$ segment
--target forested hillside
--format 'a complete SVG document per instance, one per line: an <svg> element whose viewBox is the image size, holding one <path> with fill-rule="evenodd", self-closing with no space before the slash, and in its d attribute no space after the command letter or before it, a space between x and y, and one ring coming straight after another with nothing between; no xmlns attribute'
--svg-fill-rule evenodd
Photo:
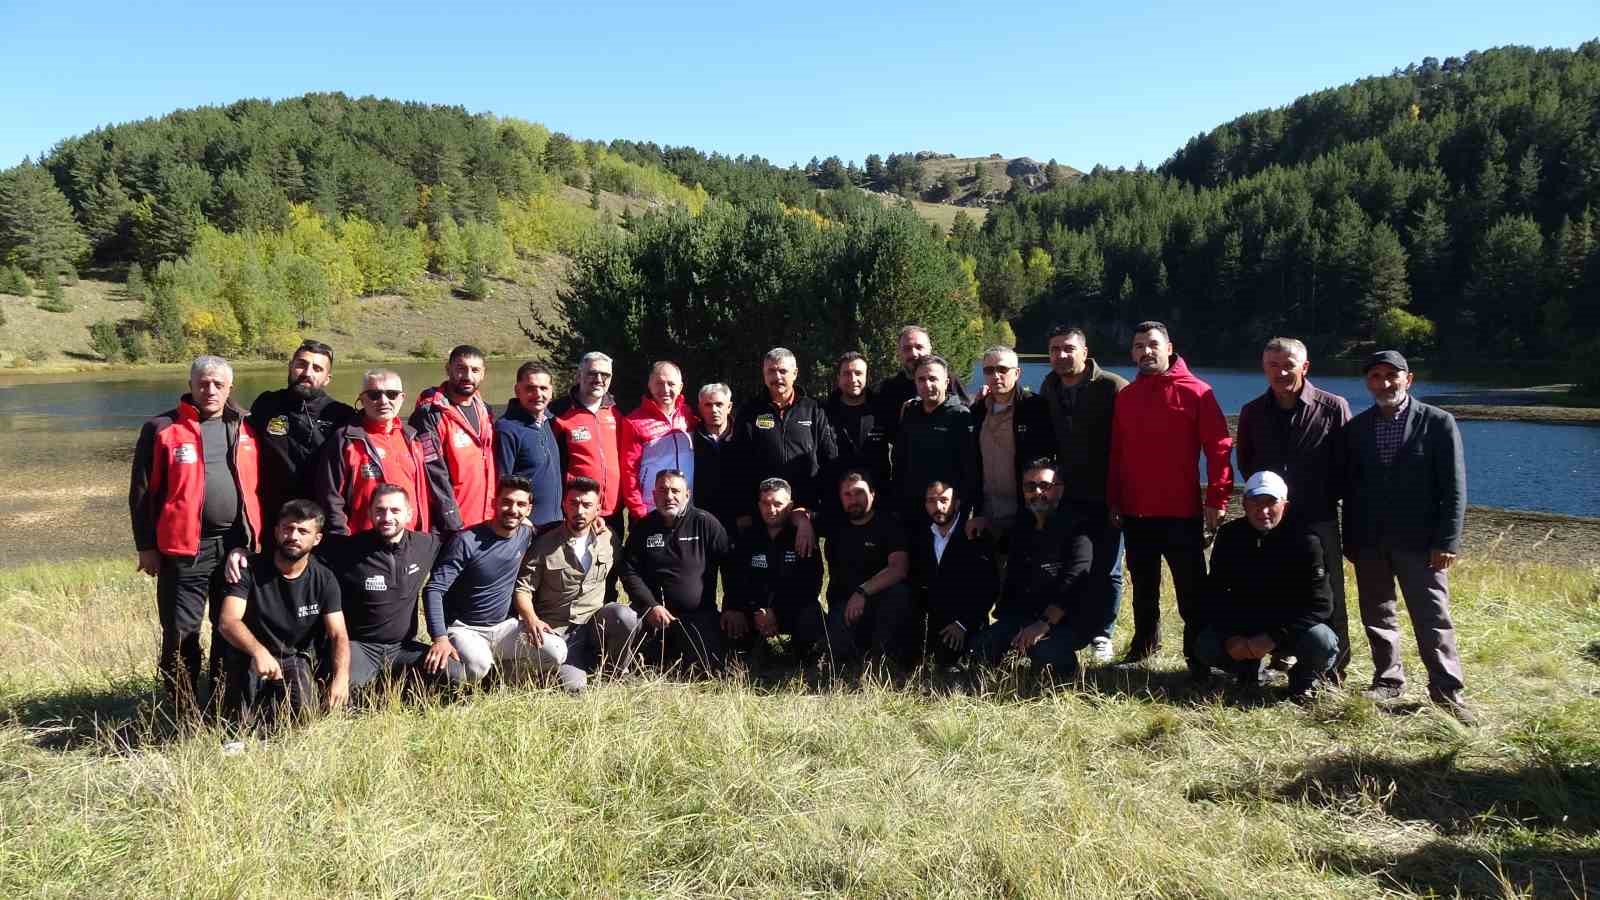
<svg viewBox="0 0 1600 900"><path fill-rule="evenodd" d="M1321 352L1352 351L1373 340L1482 359L1585 358L1599 350L1600 306L1600 41L1571 50L1498 49L1419 65L1303 97L1284 107L1248 114L1195 138L1156 171L1094 172L1065 188L1016 198L992 211L981 232L968 228L955 241L978 259L984 299L992 310L1029 324L1060 317L1090 321L1107 338L1138 317L1166 317L1190 352L1210 359L1249 357L1264 337L1280 331L1311 338Z"/></svg>

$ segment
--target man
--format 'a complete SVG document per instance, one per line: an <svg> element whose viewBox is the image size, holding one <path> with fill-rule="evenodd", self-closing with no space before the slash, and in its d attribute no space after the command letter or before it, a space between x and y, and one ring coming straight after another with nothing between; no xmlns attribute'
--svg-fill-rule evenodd
<svg viewBox="0 0 1600 900"><path fill-rule="evenodd" d="M607 520L616 541L621 539L623 524L619 511L621 478L618 451L618 425L614 399L608 390L613 376L611 357L596 351L584 354L577 367L575 383L570 395L551 404L550 412L561 458L561 469L566 478L587 477L600 485L600 515Z"/></svg>
<svg viewBox="0 0 1600 900"><path fill-rule="evenodd" d="M296 500L286 503L279 513L273 553L254 554L238 580L227 587L219 630L232 649L227 656L223 710L229 720L246 727L274 724L283 716L296 718L309 709L317 696L313 674L315 645L324 635L331 654L331 677L327 686L327 706L344 706L349 696L350 650L337 578L311 554L322 539L323 515L311 501Z"/></svg>
<svg viewBox="0 0 1600 900"><path fill-rule="evenodd" d="M912 324L902 327L898 334L896 349L902 370L883 380L877 388L878 418L892 438L902 411L909 402L919 398L915 383L915 368L918 361L935 353L929 333L923 325ZM950 390L960 401L963 406L970 405L970 399L959 379L955 379Z"/></svg>
<svg viewBox="0 0 1600 900"><path fill-rule="evenodd" d="M248 419L261 444L261 470L258 488L264 517L263 532L274 534L276 512L290 499L313 499L313 473L320 458L322 444L335 430L357 420L356 410L327 396L326 388L331 376L333 351L326 343L306 339L292 355L288 368L287 388L262 392L252 404Z"/></svg>
<svg viewBox="0 0 1600 900"><path fill-rule="evenodd" d="M1048 344L1051 368L1038 390L1049 416L1062 492L1064 511L1087 526L1094 549L1089 583L1084 588L1089 603L1101 613L1091 642L1094 660L1105 664L1113 659L1112 635L1119 611L1123 588L1123 531L1110 523L1106 492L1114 408L1117 396L1129 383L1118 374L1099 367L1090 355L1083 329L1060 324L1049 331Z"/></svg>
<svg viewBox="0 0 1600 900"><path fill-rule="evenodd" d="M553 375L542 365L529 361L517 369L513 398L507 403L504 415L494 423L495 470L501 474L527 478L533 486L534 507L531 521L542 534L562 520L562 479L559 449L549 410L553 394Z"/></svg>
<svg viewBox="0 0 1600 900"><path fill-rule="evenodd" d="M1136 380L1116 396L1106 496L1112 525L1123 528L1134 591L1135 633L1126 660L1138 663L1160 648L1160 562L1165 558L1172 572L1180 615L1184 620L1184 654L1196 679L1210 672L1193 655L1194 628L1188 624L1205 579L1204 529L1214 531L1221 522L1232 491L1230 460L1232 441L1226 421L1210 386L1191 374L1170 341L1165 324L1149 321L1135 325L1131 355L1139 370ZM1198 463L1203 450L1209 477L1202 516Z"/></svg>
<svg viewBox="0 0 1600 900"><path fill-rule="evenodd" d="M497 482L495 518L451 536L435 564L423 593L426 624L433 643L423 663L427 674L443 673L451 682L480 682L495 666L526 661L539 673L555 672L566 660L566 642L547 638L552 629L534 614L529 597L512 594L524 556L532 542L533 528L525 520L532 507L532 486L526 479L508 475Z"/></svg>
<svg viewBox="0 0 1600 900"><path fill-rule="evenodd" d="M1247 518L1226 524L1219 531L1212 550L1201 617L1204 623L1196 640L1196 655L1203 664L1231 670L1246 684L1258 682L1262 658L1273 651L1296 660L1289 672L1290 697L1301 704L1311 699L1316 680L1328 670L1338 653L1338 638L1328 624L1333 605L1322 541L1304 526L1294 524L1288 515L1290 488L1277 473L1265 469L1251 476L1245 487L1243 503Z"/></svg>
<svg viewBox="0 0 1600 900"><path fill-rule="evenodd" d="M1406 684L1400 656L1395 581L1399 581L1429 680L1429 698L1467 725L1476 721L1462 697L1463 675L1450 613L1447 572L1460 552L1466 502L1466 478L1461 438L1452 415L1409 396L1414 377L1403 355L1388 349L1373 355L1365 365L1366 386L1376 404L1352 418L1345 432L1347 469L1343 525L1344 551L1355 567L1361 616L1373 654L1375 675L1370 694L1381 701L1400 697Z"/></svg>
<svg viewBox="0 0 1600 900"><path fill-rule="evenodd" d="M828 487L825 509L830 516L842 515L836 491L831 488L843 473L852 469L868 472L874 484L890 484L889 428L881 417L877 394L868 387L868 363L861 353L849 350L836 361L835 387L823 408L834 431L837 456L833 466L824 476L824 485Z"/></svg>
<svg viewBox="0 0 1600 900"><path fill-rule="evenodd" d="M801 557L796 548L797 528L790 515L793 505L791 486L782 478L767 478L758 487L757 508L761 521L738 531L727 576L722 623L729 640L742 645L752 629L758 637L757 646L765 650L768 641L784 634L791 635L791 651L805 665L814 665L832 648L819 600L824 577L822 559L817 553Z"/></svg>
<svg viewBox="0 0 1600 900"><path fill-rule="evenodd" d="M492 414L477 392L485 374L484 353L474 346L462 344L452 350L446 363L446 381L438 387L423 390L408 421L423 439L426 472L435 512L429 523L434 531L451 533L475 526L497 514L495 494L497 479L492 445L494 432Z"/></svg>
<svg viewBox="0 0 1600 900"><path fill-rule="evenodd" d="M916 651L919 638L912 592L908 583L909 564L904 527L889 514L876 508L876 493L867 473L853 470L842 475L838 487L844 519L824 522L824 548L829 576L827 593L828 625L839 639L835 656L842 660L864 657L885 659L891 666L908 667Z"/></svg>
<svg viewBox="0 0 1600 900"><path fill-rule="evenodd" d="M713 516L690 505L689 479L685 473L667 468L656 473L652 511L631 528L623 555L620 580L640 621L638 637L645 660L662 667L680 664L712 673L721 671L724 660L724 645L716 603L717 578L731 551L727 534Z"/></svg>
<svg viewBox="0 0 1600 900"><path fill-rule="evenodd" d="M942 671L949 675L988 624L999 584L995 553L988 534L969 534L960 497L955 486L936 480L928 485L924 494L927 528L914 533L911 550L912 580L928 615L926 648Z"/></svg>
<svg viewBox="0 0 1600 900"><path fill-rule="evenodd" d="M698 394L699 423L692 434L694 454L694 478L692 493L696 505L715 516L730 535L737 529L737 519L746 513L747 505L739 495L741 473L737 471L732 444L732 419L731 390L726 384L712 383L701 387Z"/></svg>
<svg viewBox="0 0 1600 900"><path fill-rule="evenodd" d="M1021 368L1017 353L1010 347L998 345L986 350L981 365L987 391L972 407L978 446L981 490L974 512L964 527L974 534L993 528L996 541L1004 541L1016 519L1021 507L1020 485L1023 469L1029 462L1053 452L1050 423L1044 401L1025 387L1019 386Z"/></svg>
<svg viewBox="0 0 1600 900"><path fill-rule="evenodd" d="M567 482L562 503L563 521L538 537L522 561L513 599L517 606L530 605L535 624L527 633L536 644L548 641L565 641L567 658L557 671L558 682L571 694L585 690L589 675L608 662L622 667L639 621L635 612L626 605L605 601L606 582L616 563L616 553L610 535L594 533L600 510L600 486L592 479L579 476Z"/></svg>
<svg viewBox="0 0 1600 900"><path fill-rule="evenodd" d="M1022 480L1027 515L1020 516L1013 532L1004 581L996 611L996 621L986 629L977 644L977 657L992 665L1000 662L1009 651L1032 661L1031 679L1068 679L1078 673L1077 651L1088 645L1098 623L1093 604L1085 601L1093 550L1085 523L1074 519L1061 505L1062 485L1054 462L1043 458L1027 465Z"/></svg>
<svg viewBox="0 0 1600 900"><path fill-rule="evenodd" d="M1351 416L1347 400L1319 389L1308 380L1310 362L1303 342L1292 338L1275 337L1265 345L1261 363L1268 382L1267 392L1243 406L1238 421L1236 448L1240 471L1250 477L1264 470L1281 475L1295 497L1286 514L1288 525L1309 530L1321 540L1332 597L1332 612L1328 623L1338 639L1338 655L1329 674L1337 682L1342 682L1350 660L1349 638L1337 507L1344 473L1345 428Z"/></svg>
<svg viewBox="0 0 1600 900"><path fill-rule="evenodd" d="M694 451L691 436L699 421L682 396L683 381L680 368L667 360L653 363L648 380L648 392L637 407L623 419L618 440L623 498L633 521L641 520L654 509L653 486L657 472L670 469L685 472L692 484L694 465Z"/></svg>
<svg viewBox="0 0 1600 900"><path fill-rule="evenodd" d="M923 513L923 496L927 483L937 480L956 486L958 494L964 497L980 497L982 480L974 431L974 415L950 390L949 365L939 356L929 356L919 361L915 368L917 401L906 406L902 413L893 449L896 507L905 523L919 521Z"/></svg>
<svg viewBox="0 0 1600 900"><path fill-rule="evenodd" d="M188 391L173 409L145 422L136 444L130 480L129 507L138 558L138 570L157 579L157 605L162 637L158 667L165 691L183 715L195 712L201 653L200 631L209 610L214 627L209 669L214 683L220 674L221 658L215 627L220 620L223 580L235 581L258 543L262 518L257 494L259 457L255 434L241 410L230 402L234 371L225 359L214 356L200 356L191 364Z"/></svg>
<svg viewBox="0 0 1600 900"><path fill-rule="evenodd" d="M432 514L429 506L436 508L428 479L428 444L412 427L401 422L398 415L403 408L404 392L400 376L387 369L374 369L364 375L359 401L363 414L358 422L341 427L325 444L319 465L314 473L314 492L327 515L327 533L337 535L356 534L374 527L370 507L376 488L387 483L405 489L414 517L411 527L428 532Z"/></svg>
<svg viewBox="0 0 1600 900"><path fill-rule="evenodd" d="M349 536L330 535L318 548L322 561L332 570L338 580L350 648L349 685L351 692L378 681L401 676L419 666L430 648L417 640L419 597L442 544L438 535L412 529L416 511L407 490L398 484L382 483L373 490L365 507L371 526Z"/></svg>
<svg viewBox="0 0 1600 900"><path fill-rule="evenodd" d="M784 347L769 349L762 362L764 392L743 405L736 416L735 444L742 476L745 524L750 524L749 498L758 496L758 485L767 478L780 478L791 485L799 553L810 555L814 539L810 519L802 513L820 509L824 484L821 474L831 467L837 455L834 433L822 404L797 389L798 366L795 355Z"/></svg>

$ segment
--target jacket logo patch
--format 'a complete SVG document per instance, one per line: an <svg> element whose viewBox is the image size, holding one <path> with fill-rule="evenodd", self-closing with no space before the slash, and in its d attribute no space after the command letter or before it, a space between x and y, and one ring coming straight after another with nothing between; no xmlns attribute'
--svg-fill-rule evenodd
<svg viewBox="0 0 1600 900"><path fill-rule="evenodd" d="M457 431L452 434L452 445L458 448L464 448L472 445L472 440L465 432Z"/></svg>
<svg viewBox="0 0 1600 900"><path fill-rule="evenodd" d="M580 426L573 429L570 438L571 442L586 442L591 440L591 432L587 426Z"/></svg>
<svg viewBox="0 0 1600 900"><path fill-rule="evenodd" d="M287 417L282 415L271 418L267 424L267 433L272 436L277 437L282 437L286 435L288 431L288 421Z"/></svg>
<svg viewBox="0 0 1600 900"><path fill-rule="evenodd" d="M195 445L191 443L183 443L176 446L173 451L172 462L176 464L193 464L199 462L199 455Z"/></svg>
<svg viewBox="0 0 1600 900"><path fill-rule="evenodd" d="M363 463L359 470L359 475L363 478L371 480L383 480L384 474L382 467L378 464L374 462Z"/></svg>
<svg viewBox="0 0 1600 900"><path fill-rule="evenodd" d="M767 430L773 429L776 425L776 420L773 415L764 413L758 416L755 420L755 425L758 429Z"/></svg>
<svg viewBox="0 0 1600 900"><path fill-rule="evenodd" d="M437 442L431 434L424 434L418 436L418 442L421 448L424 462L434 462L440 460L439 451Z"/></svg>
<svg viewBox="0 0 1600 900"><path fill-rule="evenodd" d="M370 591L386 591L389 589L385 577L381 574L374 574L366 578L364 584L364 589Z"/></svg>
<svg viewBox="0 0 1600 900"><path fill-rule="evenodd" d="M813 423L812 420L797 420L796 424L803 427L811 427Z"/></svg>
<svg viewBox="0 0 1600 900"><path fill-rule="evenodd" d="M749 561L752 568L764 569L768 568L768 562L765 554L754 554Z"/></svg>
<svg viewBox="0 0 1600 900"><path fill-rule="evenodd" d="M665 535L659 533L647 535L644 542L645 549L662 549L666 546Z"/></svg>
<svg viewBox="0 0 1600 900"><path fill-rule="evenodd" d="M784 563L795 564L799 560L796 552L792 550L787 550L784 554Z"/></svg>
<svg viewBox="0 0 1600 900"><path fill-rule="evenodd" d="M679 542L697 542L700 538L697 536L685 536L678 538Z"/></svg>
<svg viewBox="0 0 1600 900"><path fill-rule="evenodd" d="M407 575L417 574L420 570L420 565L416 563L411 563L406 570Z"/></svg>
<svg viewBox="0 0 1600 900"><path fill-rule="evenodd" d="M380 446L375 446L374 449L375 454L380 460L385 458L387 453L386 449Z"/></svg>

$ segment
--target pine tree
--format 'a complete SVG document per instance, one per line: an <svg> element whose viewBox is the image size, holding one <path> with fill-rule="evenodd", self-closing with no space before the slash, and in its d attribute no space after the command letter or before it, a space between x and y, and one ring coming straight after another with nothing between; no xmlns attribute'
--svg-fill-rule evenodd
<svg viewBox="0 0 1600 900"><path fill-rule="evenodd" d="M1510 185L1510 190L1520 211L1535 216L1538 211L1538 200L1542 177L1542 166L1537 145L1530 144L1519 160Z"/></svg>
<svg viewBox="0 0 1600 900"><path fill-rule="evenodd" d="M89 251L89 244L74 218L70 205L48 172L26 159L21 165L0 174L0 260L19 266L31 274L42 276L59 273L83 259Z"/></svg>
<svg viewBox="0 0 1600 900"><path fill-rule="evenodd" d="M1453 265L1451 232L1439 205L1429 200L1422 207L1408 229L1409 253L1412 296L1418 309L1428 315L1436 315L1446 295L1447 285Z"/></svg>
<svg viewBox="0 0 1600 900"><path fill-rule="evenodd" d="M884 176L884 164L881 156L875 153L867 156L864 162L864 173L867 183L876 188L881 189Z"/></svg>
<svg viewBox="0 0 1600 900"><path fill-rule="evenodd" d="M1385 223L1377 223L1370 232L1364 255L1367 268L1364 288L1359 307L1360 312L1359 333L1364 336L1372 334L1378 320L1386 311L1403 308L1409 303L1410 293L1407 278L1407 258L1397 233Z"/></svg>
<svg viewBox="0 0 1600 900"><path fill-rule="evenodd" d="M114 171L109 171L84 188L81 209L84 231L95 253L104 258L119 258L126 253L131 236L133 204Z"/></svg>
<svg viewBox="0 0 1600 900"><path fill-rule="evenodd" d="M1541 276L1543 239L1533 219L1523 216L1505 216L1491 227L1473 261L1472 276L1466 288L1467 305L1474 314L1477 341L1480 347L1492 348L1498 353L1515 353L1526 349L1530 338L1535 337L1533 325L1542 305Z"/></svg>

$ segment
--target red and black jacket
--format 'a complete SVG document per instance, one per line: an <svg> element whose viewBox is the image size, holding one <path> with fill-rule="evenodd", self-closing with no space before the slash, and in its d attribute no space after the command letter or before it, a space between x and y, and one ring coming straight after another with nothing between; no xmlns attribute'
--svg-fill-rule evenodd
<svg viewBox="0 0 1600 900"><path fill-rule="evenodd" d="M601 515L610 516L619 508L621 489L617 415L613 396L608 393L602 399L597 413L592 413L571 395L550 403L549 414L557 440L564 479L586 477L594 479L601 487Z"/></svg>
<svg viewBox="0 0 1600 900"><path fill-rule="evenodd" d="M410 529L427 533L430 522L430 489L422 441L412 427L394 419L390 427L399 431L408 450L414 475L408 479L401 467L378 451L362 421L338 429L324 444L315 474L315 493L327 516L326 532L330 534L356 534L372 529L370 514L371 495L384 482L396 484L405 489L415 512Z"/></svg>
<svg viewBox="0 0 1600 900"><path fill-rule="evenodd" d="M478 424L476 429L457 406L450 401L445 386L423 390L409 420L422 442L433 506L432 530L453 533L480 524L493 516L497 478L493 444L493 418L488 405L476 396L472 400L478 407Z"/></svg>
<svg viewBox="0 0 1600 900"><path fill-rule="evenodd" d="M129 507L136 547L141 551L155 548L165 555L194 557L199 552L205 496L205 459L198 411L186 393L175 408L145 422L135 448L129 495ZM239 499L246 548L253 552L258 549L262 517L258 496L259 448L255 435L241 410L230 401L222 412L229 448L229 464Z"/></svg>

